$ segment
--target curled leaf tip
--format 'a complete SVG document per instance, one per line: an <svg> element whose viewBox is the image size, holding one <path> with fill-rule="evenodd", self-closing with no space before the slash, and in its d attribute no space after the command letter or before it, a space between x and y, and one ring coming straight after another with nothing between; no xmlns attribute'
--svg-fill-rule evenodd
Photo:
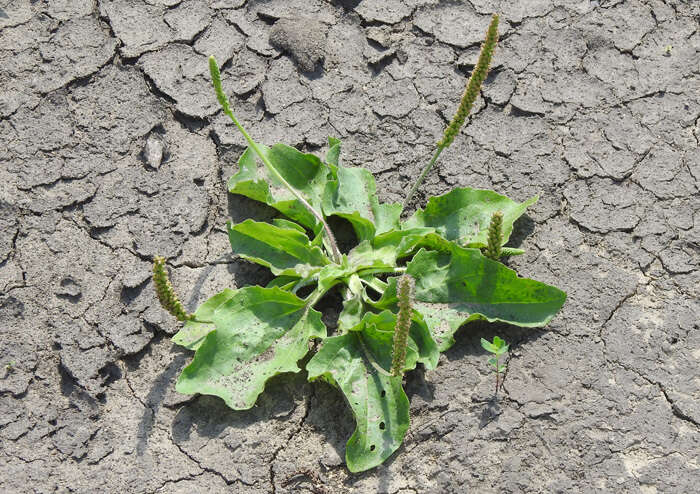
<svg viewBox="0 0 700 494"><path fill-rule="evenodd" d="M494 14L487 30L486 36L481 48L478 60L463 94L459 107L451 122L445 130L443 137L437 144L438 148L445 148L450 146L471 111L480 89L488 73L494 49L498 41L498 30L499 16Z"/></svg>
<svg viewBox="0 0 700 494"><path fill-rule="evenodd" d="M398 305L399 309L397 316L393 340L391 375L397 377L403 375L403 370L406 360L407 344L408 336L411 324L412 298L412 294L414 286L414 280L412 276L405 274L398 279L397 286Z"/></svg>
<svg viewBox="0 0 700 494"><path fill-rule="evenodd" d="M183 305L177 296L170 282L167 271L165 267L165 258L157 255L154 259L153 270L153 280L157 296L162 307L175 317L178 321L185 321L194 319L194 315L186 312Z"/></svg>

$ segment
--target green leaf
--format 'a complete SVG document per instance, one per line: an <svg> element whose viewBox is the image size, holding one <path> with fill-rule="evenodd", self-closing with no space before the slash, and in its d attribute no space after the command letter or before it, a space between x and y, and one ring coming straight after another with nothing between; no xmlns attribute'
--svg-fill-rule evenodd
<svg viewBox="0 0 700 494"><path fill-rule="evenodd" d="M504 365L500 365L497 369L499 373L501 373L505 372L506 368L506 366Z"/></svg>
<svg viewBox="0 0 700 494"><path fill-rule="evenodd" d="M496 353L497 349L494 345L483 338L481 338L481 344L483 348L487 351L491 353Z"/></svg>
<svg viewBox="0 0 700 494"><path fill-rule="evenodd" d="M506 197L489 190L483 190L467 188L457 188L443 195L430 198L424 211L420 209L402 225L403 229L422 227L432 227L444 238L451 241L458 241L460 245L467 247L487 247L487 230L493 213L499 211L503 213L503 246L507 242L511 234L514 221L524 213L527 207L535 203L539 197L536 196L522 203L517 203Z"/></svg>
<svg viewBox="0 0 700 494"><path fill-rule="evenodd" d="M440 354L438 346L421 314L417 311L413 311L412 318L412 323L409 334L411 339L415 342L418 352L417 361L423 364L428 371L437 367Z"/></svg>
<svg viewBox="0 0 700 494"><path fill-rule="evenodd" d="M364 315L364 306L361 295L354 295L352 298L348 299L343 302L343 307L338 319L338 330L342 332L346 332L360 323L363 315Z"/></svg>
<svg viewBox="0 0 700 494"><path fill-rule="evenodd" d="M213 322L213 314L217 309L229 300L235 295L235 291L228 288L210 298L199 307L194 314L197 321L188 320L181 329L173 336L172 341L191 350L196 350L201 344L208 333L215 329ZM212 321L209 323L199 321Z"/></svg>
<svg viewBox="0 0 700 494"><path fill-rule="evenodd" d="M497 359L492 357L493 358L489 358L488 363L496 368L498 364L498 360Z"/></svg>
<svg viewBox="0 0 700 494"><path fill-rule="evenodd" d="M361 168L348 168L339 166L334 168L335 180L328 181L323 197L323 211L326 216L336 215L349 221L352 225L359 240L370 240L377 234L399 228L399 219L402 208L400 204L380 204L376 195L376 186L374 177L368 170Z"/></svg>
<svg viewBox="0 0 700 494"><path fill-rule="evenodd" d="M324 266L330 263L319 247L312 247L306 234L295 228L277 226L262 222L257 222L250 219L235 225L228 224L229 239L234 253L259 264L269 267L274 275L297 275L301 277L306 277L318 271Z"/></svg>
<svg viewBox="0 0 700 494"><path fill-rule="evenodd" d="M326 265L318 274L318 289L323 293L327 292L331 288L353 274L353 268L349 266L347 256L344 254L341 265L335 264L334 263Z"/></svg>
<svg viewBox="0 0 700 494"><path fill-rule="evenodd" d="M493 344L497 349L501 349L504 347L505 343L505 341L498 336L494 336L493 340Z"/></svg>
<svg viewBox="0 0 700 494"><path fill-rule="evenodd" d="M269 205L290 218L318 233L322 227L317 219L263 165L256 162L255 152L248 147L239 160L239 171L229 179L228 186L231 193L242 195ZM259 144L259 147L283 178L306 198L317 211L321 211L321 199L330 175L330 169L312 154L304 154L292 147L281 144L276 144L270 148Z"/></svg>
<svg viewBox="0 0 700 494"><path fill-rule="evenodd" d="M388 285L380 279L371 275L367 275L365 276L361 276L361 279L367 287L371 288L378 293L381 294L385 291ZM371 298L367 294L366 288L363 294L363 300L371 302Z"/></svg>
<svg viewBox="0 0 700 494"><path fill-rule="evenodd" d="M266 288L278 287L283 290L288 291L292 290L301 280L298 276L278 276L269 282L266 286Z"/></svg>
<svg viewBox="0 0 700 494"><path fill-rule="evenodd" d="M353 328L353 331L364 331L364 334L371 337L368 341L367 345L373 358L382 369L390 372L392 360L393 340L393 335L396 324L396 315L386 310L379 313L366 313L363 317L360 325ZM405 365L403 370L408 371L414 369L418 360L418 353L416 344L410 336L407 340L407 352ZM387 353L386 351L387 347L391 350Z"/></svg>
<svg viewBox="0 0 700 494"><path fill-rule="evenodd" d="M339 159L341 148L341 142L338 138L328 137L329 148L325 158L326 163L335 167L339 166Z"/></svg>
<svg viewBox="0 0 700 494"><path fill-rule="evenodd" d="M326 336L325 327L321 321L320 313L308 307L301 298L277 288L266 288L251 286L235 291L234 295L213 312L213 321L216 329L208 334L197 350L193 362L184 369L177 382L176 388L178 392L186 394L198 393L219 396L233 409L247 409L253 406L268 379L280 373L299 371L297 363L308 351L308 339L315 337L322 338Z"/></svg>
<svg viewBox="0 0 700 494"><path fill-rule="evenodd" d="M392 230L376 236L372 242L373 247L377 250L393 249L395 258L398 259L408 256L413 251L423 242L425 236L435 232L435 228L423 227L418 228L412 228L404 230Z"/></svg>
<svg viewBox="0 0 700 494"><path fill-rule="evenodd" d="M356 421L356 429L346 444L346 461L348 469L352 472L364 471L380 464L399 448L409 427L409 401L402 387L402 378L389 375L391 363L392 332L378 330L376 322L384 326L380 315L370 323L364 322L357 330L325 340L321 349L307 364L309 380L324 378L339 387L347 399ZM415 351L412 359L415 366Z"/></svg>
<svg viewBox="0 0 700 494"><path fill-rule="evenodd" d="M281 228L294 229L305 235L308 234L304 227L292 221L286 220L282 218L275 218L271 220L271 224Z"/></svg>
<svg viewBox="0 0 700 494"><path fill-rule="evenodd" d="M491 322L500 321L524 327L538 327L547 324L560 309L567 295L559 289L537 281L518 277L514 271L485 257L477 249L466 249L450 244L446 244L450 251L429 251L421 249L407 266L407 272L416 279L414 309L422 314L440 350L444 351L454 343L452 336L460 326L472 320L485 319ZM378 308L396 308L396 278L391 278L382 298L373 305Z"/></svg>
<svg viewBox="0 0 700 494"><path fill-rule="evenodd" d="M357 271L364 269L379 268L392 268L396 266L396 249L392 246L387 246L380 248L373 248L369 241L363 241L353 248L348 254L348 263Z"/></svg>

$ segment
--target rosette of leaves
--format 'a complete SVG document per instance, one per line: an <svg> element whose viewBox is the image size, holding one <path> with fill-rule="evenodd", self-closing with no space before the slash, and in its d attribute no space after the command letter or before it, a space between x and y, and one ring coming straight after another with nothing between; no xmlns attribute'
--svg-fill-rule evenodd
<svg viewBox="0 0 700 494"><path fill-rule="evenodd" d="M322 158L279 143L269 147L254 141L236 119L223 92L215 60L209 60L216 93L223 108L250 144L238 161L239 169L228 181L228 191L267 204L281 213L268 223L249 219L227 227L233 253L270 269L276 278L266 286L249 286L221 291L202 304L174 337L174 342L195 351L194 359L181 373L175 388L185 394L197 393L220 396L231 409L251 409L270 378L281 373L299 372L303 360L309 381L322 380L340 389L354 415L356 427L346 446L347 469L356 473L377 466L399 448L409 427L409 402L403 388L402 375L420 363L427 369L435 368L440 354L454 343L453 335L460 327L473 320L499 321L523 327L542 327L558 312L567 297L563 291L538 281L518 277L514 271L481 253L488 244L488 228L494 213L501 212L501 243L507 243L515 222L538 197L518 202L490 190L459 188L427 201L427 205L402 222L402 204L379 202L374 176L363 168L342 166L340 159L341 141L330 137L327 154ZM403 369L392 369L392 349L399 308L397 280L402 275L411 275L410 307L402 300L402 325L408 312L410 326L401 358ZM340 289L344 299L336 331L330 335L315 307L331 289ZM327 220L335 215L346 220L354 231L358 243L346 253L340 253ZM321 343L308 361L311 340Z"/></svg>
<svg viewBox="0 0 700 494"><path fill-rule="evenodd" d="M224 290L203 303L173 338L176 343L196 351L193 362L183 370L175 388L180 392L219 395L232 409L251 409L268 379L280 373L301 371L298 364L307 355L311 338L321 340L320 350L305 364L309 381L321 379L341 389L356 419L356 428L346 447L347 468L355 473L379 465L399 447L409 426L409 402L402 386L402 378L391 374L393 334L398 310L396 284L398 275L408 273L415 279L412 315L404 372L420 363L430 370L437 365L439 354L454 344L453 334L467 322L482 319L529 327L544 326L558 311L567 297L561 290L537 281L518 277L513 270L484 256L480 249L487 246L487 229L495 211L503 213L503 243L507 242L515 221L536 198L519 203L492 191L460 188L429 200L426 207L401 222L401 205L380 203L373 175L365 169L340 165L340 141L330 138L328 154L322 159L279 143L268 148L258 145L276 171L327 218L336 215L349 221L357 237L358 244L336 262L321 225L256 157L251 147L239 159L239 170L229 181L229 191L268 204L285 216L268 223L249 220L227 226L233 253L269 268L276 277L267 287L254 286ZM344 300L336 334L330 336L314 306L336 285L342 285ZM301 287L313 287L311 293L302 298L298 292Z"/></svg>

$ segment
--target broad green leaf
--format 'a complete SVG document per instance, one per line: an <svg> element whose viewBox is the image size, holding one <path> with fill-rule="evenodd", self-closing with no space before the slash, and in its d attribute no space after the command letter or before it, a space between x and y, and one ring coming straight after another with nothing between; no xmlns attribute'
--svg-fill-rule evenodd
<svg viewBox="0 0 700 494"><path fill-rule="evenodd" d="M269 282L266 286L266 288L278 287L283 290L287 291L291 291L301 280L298 276L278 276Z"/></svg>
<svg viewBox="0 0 700 494"><path fill-rule="evenodd" d="M450 244L452 251L429 251L421 249L407 266L407 273L412 275L416 281L414 296L415 300L413 308L422 314L440 350L444 351L454 343L452 336L460 326L472 320L481 319L504 322L524 327L539 327L549 322L560 309L567 295L559 289L537 281L518 277L514 271L497 262L484 257L477 249L466 249ZM378 308L396 308L396 278L391 278L382 298L373 305Z"/></svg>
<svg viewBox="0 0 700 494"><path fill-rule="evenodd" d="M263 222L257 222L250 219L235 225L228 224L229 239L234 253L259 264L269 267L274 275L297 275L301 277L306 277L330 263L319 247L312 247L306 234L294 228L276 226Z"/></svg>
<svg viewBox="0 0 700 494"><path fill-rule="evenodd" d="M487 351L491 353L496 353L497 349L494 345L487 340L483 338L481 338L481 344L483 348Z"/></svg>
<svg viewBox="0 0 700 494"><path fill-rule="evenodd" d="M505 341L498 336L494 336L493 339L493 345L498 349L500 349L504 347L505 343Z"/></svg>
<svg viewBox="0 0 700 494"><path fill-rule="evenodd" d="M337 385L346 397L355 417L356 429L346 444L346 461L348 469L353 472L364 471L380 464L400 447L409 425L409 401L402 387L402 377L392 377L389 373L391 363L392 333L377 329L376 324L363 324L358 330L326 339L321 349L306 365L309 380L323 378Z"/></svg>
<svg viewBox="0 0 700 494"><path fill-rule="evenodd" d="M424 211L419 210L401 226L405 229L420 227L432 227L447 240L456 241L461 245L467 247L487 247L487 231L493 214L498 211L503 212L503 224L502 228L503 244L507 242L511 234L514 221L524 213L527 207L535 203L539 197L536 196L522 203L517 203L506 197L489 190L483 190L467 188L457 188L443 195L430 198Z"/></svg>
<svg viewBox="0 0 700 494"><path fill-rule="evenodd" d="M338 319L338 330L343 333L358 325L361 321L364 311L364 306L361 295L354 295L352 298L348 299L343 302L343 307Z"/></svg>
<svg viewBox="0 0 700 494"><path fill-rule="evenodd" d="M414 311L412 319L412 323L409 333L407 358L404 370L410 370L414 369L417 362L423 363L427 369L432 369L436 367L439 357L439 351L435 342L420 314ZM366 314L363 318L363 323L374 326L387 334L391 334L392 341L391 342L393 349L393 334L396 324L396 315L388 310L384 310L378 314L370 313ZM389 356L388 361L389 368L391 364L391 359Z"/></svg>
<svg viewBox="0 0 700 494"><path fill-rule="evenodd" d="M213 322L213 314L218 308L229 300L235 295L235 291L227 288L215 295L199 306L195 313L196 321L187 321L181 329L173 336L172 341L191 350L196 350L204 340L207 334L215 329Z"/></svg>
<svg viewBox="0 0 700 494"><path fill-rule="evenodd" d="M294 229L305 235L307 233L305 229L299 224L292 221L286 220L282 218L275 218L271 220L271 224L278 227L283 228L289 228Z"/></svg>
<svg viewBox="0 0 700 494"><path fill-rule="evenodd" d="M348 263L357 271L368 268L393 268L396 264L396 249L392 246L387 246L379 248L373 248L369 241L363 241L353 248L348 255Z"/></svg>
<svg viewBox="0 0 700 494"><path fill-rule="evenodd" d="M269 205L294 220L316 232L320 231L321 226L317 219L269 172L263 164L257 164L255 152L248 147L239 160L239 171L231 177L228 183L229 192L242 195ZM330 175L330 169L312 154L304 154L292 147L276 143L273 147L259 146L282 177L306 198L317 211L321 211L321 199Z"/></svg>
<svg viewBox="0 0 700 494"><path fill-rule="evenodd" d="M359 240L370 240L377 234L399 228L399 219L402 209L400 204L380 204L377 198L375 180L373 176L368 170L361 168L349 168L338 166L334 168L335 179L327 183L323 198L323 211L326 216L336 215L346 219L351 223Z"/></svg>
<svg viewBox="0 0 700 494"><path fill-rule="evenodd" d="M297 363L308 351L308 339L315 337L323 338L326 334L325 327L321 321L320 313L308 307L305 302L296 296L277 288L266 288L251 286L237 290L231 298L215 310L212 317L216 329L208 334L197 350L193 362L184 369L177 382L176 388L178 392L186 394L198 393L219 396L233 409L247 409L253 406L268 379L280 373L299 371Z"/></svg>
<svg viewBox="0 0 700 494"><path fill-rule="evenodd" d="M497 365L498 360L496 358L492 357L493 358L489 358L488 363L496 368L497 368L498 363Z"/></svg>
<svg viewBox="0 0 700 494"><path fill-rule="evenodd" d="M392 230L376 236L372 241L373 249L380 250L393 249L395 258L399 259L407 256L420 245L426 235L435 232L435 228L423 227L400 230Z"/></svg>
<svg viewBox="0 0 700 494"><path fill-rule="evenodd" d="M413 310L412 323L410 330L410 337L416 343L418 354L417 361L423 364L427 370L436 368L439 360L440 352L438 346L421 314Z"/></svg>

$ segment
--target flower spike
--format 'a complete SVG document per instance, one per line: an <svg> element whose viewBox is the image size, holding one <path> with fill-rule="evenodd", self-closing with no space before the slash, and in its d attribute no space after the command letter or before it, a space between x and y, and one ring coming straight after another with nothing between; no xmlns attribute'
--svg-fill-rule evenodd
<svg viewBox="0 0 700 494"><path fill-rule="evenodd" d="M497 211L492 216L488 230L487 245L485 253L485 256L493 260L498 261L502 255L501 246L503 240L502 231L503 216L502 212Z"/></svg>
<svg viewBox="0 0 700 494"><path fill-rule="evenodd" d="M495 13L488 28L485 39L480 52L478 60L463 94L459 107L450 124L446 129L442 139L436 144L440 148L446 148L452 143L470 112L477 97L482 84L488 73L494 49L498 41L498 27L499 17Z"/></svg>
<svg viewBox="0 0 700 494"><path fill-rule="evenodd" d="M168 276L165 266L165 257L156 256L154 259L153 270L153 280L158 298L162 307L165 309L179 321L193 320L195 318L194 314L186 312L183 305L174 290Z"/></svg>
<svg viewBox="0 0 700 494"><path fill-rule="evenodd" d="M397 286L398 304L399 310L396 323L393 340L392 361L391 375L397 377L403 375L403 369L405 365L406 358L408 334L411 326L412 298L412 293L414 285L414 280L412 276L408 275L403 275L398 279Z"/></svg>
<svg viewBox="0 0 700 494"><path fill-rule="evenodd" d="M425 166L420 175L416 180L405 199L403 205L405 210L419 187L439 157L442 151L450 146L468 116L479 93L482 84L487 76L494 50L498 41L498 30L499 16L494 14L487 31L485 39L482 45L478 60L464 92L458 109L451 122L445 130L442 138L437 144L437 148L430 162Z"/></svg>

